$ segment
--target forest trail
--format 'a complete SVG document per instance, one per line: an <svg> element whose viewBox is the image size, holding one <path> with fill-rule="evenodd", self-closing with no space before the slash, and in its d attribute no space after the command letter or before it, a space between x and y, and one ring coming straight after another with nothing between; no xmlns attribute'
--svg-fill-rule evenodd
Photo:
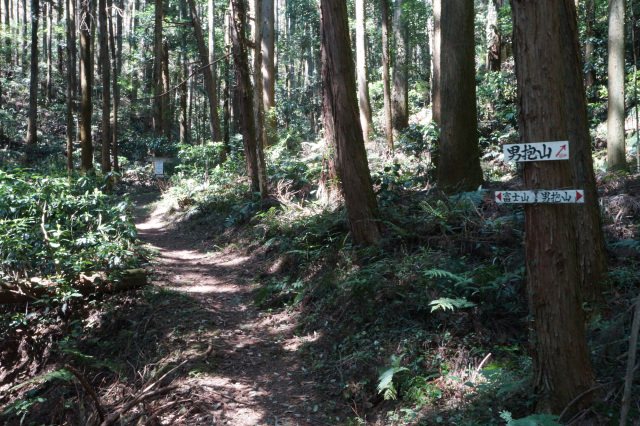
<svg viewBox="0 0 640 426"><path fill-rule="evenodd" d="M189 396L180 413L174 410L165 420L173 424L285 425L306 425L336 423L335 416L329 421L325 400L297 358L297 350L307 339L294 335L295 313L262 313L253 307L252 280L258 273L260 263L235 251L214 252L206 249L206 230L185 230L183 226L174 226L166 210L154 201L159 194L146 194L141 195L137 201L136 223L140 239L158 252L154 262L153 285L177 292L174 328L179 322L181 330L191 330L170 340L175 347L169 348L183 359L194 353L206 362L195 369L187 363L174 384L179 384L181 393ZM190 297L198 308L186 315L179 308L184 296Z"/></svg>

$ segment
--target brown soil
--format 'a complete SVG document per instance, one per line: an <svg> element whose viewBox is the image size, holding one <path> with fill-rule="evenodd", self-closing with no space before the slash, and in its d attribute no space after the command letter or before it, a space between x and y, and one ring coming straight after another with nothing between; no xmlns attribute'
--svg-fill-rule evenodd
<svg viewBox="0 0 640 426"><path fill-rule="evenodd" d="M198 337L198 348L207 347L203 355L209 368L200 368L192 372L183 371L173 384L179 384L177 394L188 395L181 411L173 410L164 413L161 417L162 424L302 425L343 423L346 412L334 408L318 389L318 384L312 380L296 352L300 346L313 340L314 336L298 337L293 332L296 326L295 312L285 310L275 313L261 312L253 306L254 278L260 273L261 262L237 249L214 252L207 250L206 229L192 229L175 223L164 207L151 203L154 199L148 194L141 198L138 204L137 226L141 240L158 250L155 265L153 284L188 295L199 305L199 311L211 313L208 321L199 316L176 318L180 322L199 321L207 324ZM188 348L190 339L177 339L182 345L182 353L187 354L196 347ZM199 328L193 323L189 328L193 330ZM193 402L199 409L189 409Z"/></svg>

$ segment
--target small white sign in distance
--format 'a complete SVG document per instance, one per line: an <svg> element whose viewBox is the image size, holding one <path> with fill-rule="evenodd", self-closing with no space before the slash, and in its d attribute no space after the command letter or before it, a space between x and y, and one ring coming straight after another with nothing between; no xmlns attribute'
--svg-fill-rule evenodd
<svg viewBox="0 0 640 426"><path fill-rule="evenodd" d="M514 203L521 204L544 203L584 203L584 190L538 190L536 191L496 191L494 200L498 203Z"/></svg>
<svg viewBox="0 0 640 426"><path fill-rule="evenodd" d="M503 145L504 161L507 162L549 161L554 160L567 160L569 157L569 141L555 141L553 142L532 143L518 144Z"/></svg>
<svg viewBox="0 0 640 426"><path fill-rule="evenodd" d="M163 167L164 161L162 160L154 160L154 174L157 175L163 175Z"/></svg>

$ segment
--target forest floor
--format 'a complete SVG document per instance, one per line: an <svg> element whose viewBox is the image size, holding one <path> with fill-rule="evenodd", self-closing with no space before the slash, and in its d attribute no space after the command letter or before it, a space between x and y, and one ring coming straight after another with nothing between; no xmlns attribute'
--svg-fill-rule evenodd
<svg viewBox="0 0 640 426"><path fill-rule="evenodd" d="M256 287L255 280L264 266L263 261L244 254L236 248L222 250L208 246L205 229L191 229L173 221L167 206L157 201L159 193L150 192L141 194L137 201L136 223L140 239L158 253L153 261L154 269L152 283L176 295L175 300L167 299L163 303L175 308L176 318L166 318L166 333L179 322L182 330L191 330L191 336L166 340L175 345L169 352L193 353L206 348L203 354L205 363L196 368L183 368L184 372L172 383L179 386L179 393L188 394L190 401L196 399L198 409L191 410L188 403L176 405L174 410L164 413L162 417L173 424L192 424L196 423L246 425L303 425L337 423L346 416L344 409L327 407L328 398L309 375L296 353L298 348L314 336L300 337L293 333L296 325L295 311L261 312L254 308L253 303ZM184 316L183 296L192 300L195 306Z"/></svg>

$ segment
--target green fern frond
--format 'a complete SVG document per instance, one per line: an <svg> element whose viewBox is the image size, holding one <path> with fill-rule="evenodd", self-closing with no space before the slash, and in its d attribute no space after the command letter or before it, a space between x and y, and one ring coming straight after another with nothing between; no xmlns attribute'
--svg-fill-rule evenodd
<svg viewBox="0 0 640 426"><path fill-rule="evenodd" d="M445 310L450 310L467 308L476 306L476 304L472 302L467 301L466 298L453 299L449 298L439 298L430 302L431 312L433 312L439 309Z"/></svg>

